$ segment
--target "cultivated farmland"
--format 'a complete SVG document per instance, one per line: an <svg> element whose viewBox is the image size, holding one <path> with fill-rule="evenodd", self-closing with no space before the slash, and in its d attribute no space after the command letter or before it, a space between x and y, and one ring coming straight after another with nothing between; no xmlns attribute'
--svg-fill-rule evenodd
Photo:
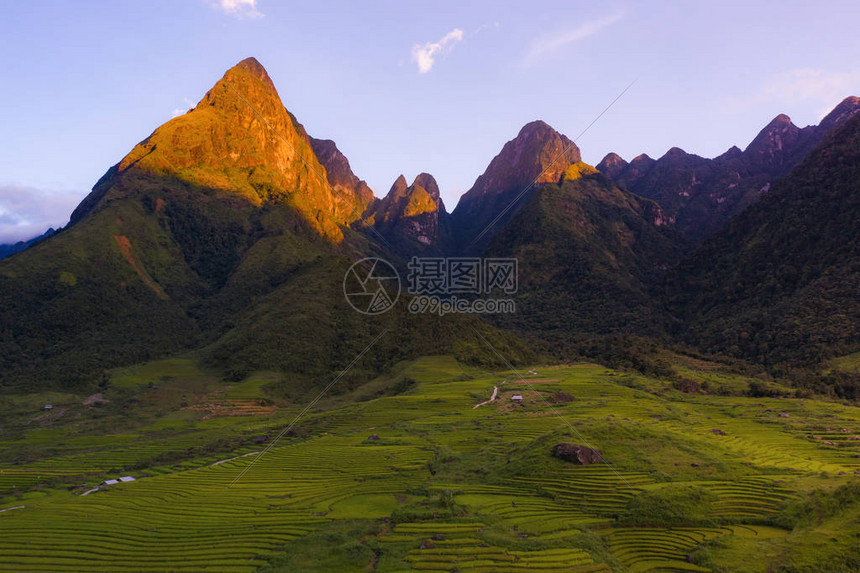
<svg viewBox="0 0 860 573"><path fill-rule="evenodd" d="M518 373L481 371L442 356L398 364L389 374L351 393L330 395L280 439L276 439L308 400L274 398L267 389L283 381L277 374L257 373L239 383L226 383L200 369L192 359L164 361L113 372L102 402L85 404L86 395L13 395L3 402L0 441L0 545L0 570L151 571L570 571L762 571L772 567L827 563L828 570L851 571L859 527L860 413L852 406L825 400L747 397L730 390L741 381L728 376L725 392L708 395L680 393L668 382L588 364L535 368L536 385L518 383ZM580 466L552 457L552 447L565 441L599 449L605 462ZM137 478L81 496L105 480L123 475ZM550 402L558 392L573 398L562 403ZM491 395L498 385L498 399L474 409Z"/></svg>

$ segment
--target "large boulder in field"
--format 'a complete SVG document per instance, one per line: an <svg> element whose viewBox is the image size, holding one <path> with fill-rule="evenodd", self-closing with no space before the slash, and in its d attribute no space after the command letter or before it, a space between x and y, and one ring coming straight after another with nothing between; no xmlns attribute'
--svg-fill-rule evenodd
<svg viewBox="0 0 860 573"><path fill-rule="evenodd" d="M597 450L584 446L568 443L560 443L553 447L553 456L566 461L581 465L588 465L602 461L602 454Z"/></svg>
<svg viewBox="0 0 860 573"><path fill-rule="evenodd" d="M574 401L574 397L570 394L566 392L562 391L557 391L550 397L550 402L557 404L566 404Z"/></svg>

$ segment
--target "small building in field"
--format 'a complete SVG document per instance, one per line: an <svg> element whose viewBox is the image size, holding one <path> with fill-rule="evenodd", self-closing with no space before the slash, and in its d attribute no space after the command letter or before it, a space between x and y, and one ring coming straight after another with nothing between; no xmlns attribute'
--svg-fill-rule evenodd
<svg viewBox="0 0 860 573"><path fill-rule="evenodd" d="M522 395L513 395L511 398L512 401L517 403L521 403L523 402L523 398Z"/></svg>
<svg viewBox="0 0 860 573"><path fill-rule="evenodd" d="M53 405L49 404L45 404L47 405L44 405L44 410L51 410L53 409Z"/></svg>
<svg viewBox="0 0 860 573"><path fill-rule="evenodd" d="M135 478L131 476L122 476L124 477L120 477L119 480L121 482L128 482L135 481Z"/></svg>
<svg viewBox="0 0 860 573"><path fill-rule="evenodd" d="M116 479L108 479L101 484L105 486L114 485L120 482Z"/></svg>

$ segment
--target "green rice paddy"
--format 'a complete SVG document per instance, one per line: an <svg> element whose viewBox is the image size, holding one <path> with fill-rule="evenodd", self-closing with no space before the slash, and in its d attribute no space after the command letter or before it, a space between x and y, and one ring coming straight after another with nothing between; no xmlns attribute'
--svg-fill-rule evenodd
<svg viewBox="0 0 860 573"><path fill-rule="evenodd" d="M430 357L398 365L391 373L349 394L332 394L275 444L278 436L309 399L290 403L269 395L269 388L285 382L281 374L257 373L240 383L225 383L185 358L114 371L100 403L84 405L86 397L69 394L2 396L0 421L0 571L487 571L802 571L813 562L849 572L859 530L860 504L844 503L836 510L815 509L809 519L793 518L814 489L827 493L860 480L860 413L856 407L831 401L680 393L666 382L588 364L538 368L532 385L522 384L515 372L482 372L445 357ZM552 458L550 449L559 442L586 443L600 450L607 463L579 466ZM83 494L107 479L126 475L137 478ZM571 395L572 401L547 405L559 391ZM472 406L488 398L498 385L499 399L478 408ZM515 393L524 396L522 405L510 400Z"/></svg>

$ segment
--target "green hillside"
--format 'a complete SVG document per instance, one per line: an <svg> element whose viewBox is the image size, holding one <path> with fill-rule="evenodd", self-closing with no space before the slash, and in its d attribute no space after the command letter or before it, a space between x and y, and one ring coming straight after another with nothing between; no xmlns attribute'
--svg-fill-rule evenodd
<svg viewBox="0 0 860 573"><path fill-rule="evenodd" d="M498 361L479 341L478 330L515 361L536 355L515 338L468 316L416 316L407 312L405 296L396 310L376 319L354 312L342 294L344 275L354 260L388 251L346 225L357 219L370 199L362 186L331 188L304 129L284 107L266 71L252 57L231 68L193 110L164 124L107 172L73 214L69 228L25 251L0 262L0 390L94 388L104 383L104 370L197 349L203 362L236 380L259 368L294 373L296 386L321 384L347 365L381 333L386 333L349 375L355 384L369 380L398 360L430 353L452 353L469 362Z"/></svg>
<svg viewBox="0 0 860 573"><path fill-rule="evenodd" d="M516 257L519 267L518 313L500 318L500 322L515 329L559 341L581 334L631 333L658 336L666 330L669 317L649 291L652 285L661 280L665 269L677 261L683 244L677 233L662 227L660 208L656 204L620 189L591 167L581 163L573 165L561 183L543 185L530 200L494 238L487 252L489 256Z"/></svg>
<svg viewBox="0 0 860 573"><path fill-rule="evenodd" d="M275 438L307 400L277 398L280 374L259 372L240 384L225 382L188 359L157 362L113 371L99 400L75 394L20 394L3 403L4 431L0 459L0 571L104 570L357 571L595 571L855 571L860 494L852 474L860 470L860 421L856 409L827 401L744 397L721 385L714 365L687 361L690 377L712 379L711 395L681 393L664 381L589 364L543 367L519 373L472 368L447 356L400 363L369 385L374 394L341 391L325 399L276 444ZM601 451L606 463L578 466L552 457L553 445L563 442L587 443ZM128 475L137 480L91 490L104 480ZM497 401L477 407L497 386ZM511 401L515 393L525 397L521 405ZM48 399L55 408L41 410Z"/></svg>
<svg viewBox="0 0 860 573"><path fill-rule="evenodd" d="M835 131L793 171L756 204L749 208L684 261L670 287L676 312L684 318L683 335L692 343L711 350L744 357L762 364L814 364L831 357L856 351L860 342L860 297L860 243L855 235L860 227L860 117L856 116Z"/></svg>
<svg viewBox="0 0 860 573"><path fill-rule="evenodd" d="M429 353L455 353L466 361L499 360L482 346L473 329L478 329L516 361L535 354L512 337L485 325L476 317L413 315L407 312L404 298L395 310L378 317L367 317L350 308L343 294L343 278L351 263L349 246L363 244L360 235L337 246L318 236L289 206L272 205L259 209L251 205L239 206L224 192L190 188L184 198L176 181L160 181L151 192L139 185L139 198L116 200L69 229L26 252L5 260L0 268L0 315L4 329L0 350L4 387L61 388L100 383L103 369L197 348L209 363L235 378L260 368L294 373L304 384L317 384L345 366L383 330L390 333L368 352L367 363L349 373L356 381L366 381L397 360Z"/></svg>
<svg viewBox="0 0 860 573"><path fill-rule="evenodd" d="M139 202L125 201L116 203L87 220L28 250L3 261L0 267L0 314L3 333L0 349L4 385L22 385L63 387L98 378L101 369L120 363L132 363L190 346L200 339L201 333L196 323L186 314L187 307L205 287L203 281L190 269L169 233Z"/></svg>

